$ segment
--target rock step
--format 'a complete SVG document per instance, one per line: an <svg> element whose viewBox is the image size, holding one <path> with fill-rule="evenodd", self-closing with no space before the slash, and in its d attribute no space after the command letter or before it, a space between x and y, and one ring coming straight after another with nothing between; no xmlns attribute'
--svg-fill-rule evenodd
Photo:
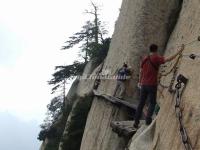
<svg viewBox="0 0 200 150"><path fill-rule="evenodd" d="M133 125L134 121L112 121L110 125L112 129L112 131L118 134L118 136L122 137L120 136L130 137L134 135L137 130L137 129L133 127Z"/></svg>

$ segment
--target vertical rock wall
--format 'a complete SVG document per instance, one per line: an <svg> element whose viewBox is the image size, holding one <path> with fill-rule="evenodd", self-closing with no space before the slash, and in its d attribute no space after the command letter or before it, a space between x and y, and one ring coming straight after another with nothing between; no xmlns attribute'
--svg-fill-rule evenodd
<svg viewBox="0 0 200 150"><path fill-rule="evenodd" d="M163 51L165 47L171 32L170 31L173 27L174 20L177 16L177 11L180 7L180 1L176 0L123 0L120 14L117 22L116 23L114 35L113 35L111 44L104 66L103 71L109 72L109 75L114 75L118 69L122 66L124 62L127 62L134 70L131 80L127 84L127 88L125 98L132 102L136 99L138 94L136 84L138 81L139 63L141 55L142 56L148 52L148 48L151 43L155 43L158 44L161 52ZM110 122L114 120L123 120L127 118L126 112L122 109L112 105L100 99L95 98L92 105L91 109L89 113L83 137L81 146L81 150L123 150L125 145L124 140L111 131ZM97 91L107 94L113 94L116 82L115 80L101 80L101 84Z"/></svg>
<svg viewBox="0 0 200 150"><path fill-rule="evenodd" d="M151 43L156 43L159 47L162 54L165 50L165 56L171 55L177 51L177 47L183 43L188 43L196 39L200 34L200 0L183 0L183 5L181 0L123 0L120 14L115 26L115 31L112 38L111 46L104 64L103 71L113 76L125 61L134 69L131 81L127 82L125 98L128 101L132 103L138 98L138 94L136 86L138 79L139 65L140 57L148 53L148 48ZM124 150L125 146L125 141L112 132L110 126L110 122L114 120L127 120L127 114L125 109L116 107L100 98L94 98L93 103L88 116L86 125L81 145L81 150ZM195 59L193 60L188 57L182 57L179 64L178 74L182 74L189 79L187 86L182 96L182 102L181 107L183 111L183 123L188 133L193 149L197 150L200 149L200 142L199 138L200 130L200 105L199 101L200 81L199 77L200 67L200 58ZM156 122L155 132L152 146L154 150L180 150L184 149L179 130L179 125L174 110L174 95L169 93L168 90L159 86L158 95L158 101L161 107ZM116 80L110 80L102 79L98 91L99 92L112 95L116 84ZM93 80L79 82L78 88L75 92L82 97L91 92L93 85ZM184 51L184 55L196 54L200 55L200 42L195 42L186 47ZM165 85L169 85L173 75L171 72L168 76L161 79L161 83ZM176 60L167 64L166 72L170 70ZM181 14L178 13L181 8ZM67 135L65 131L63 136ZM44 148L46 141L42 147ZM174 26L177 20L177 23L175 27Z"/></svg>
<svg viewBox="0 0 200 150"><path fill-rule="evenodd" d="M188 57L183 57L180 62L178 74L182 74L189 79L189 81L184 92L182 96L182 102L181 106L183 113L183 124L187 131L194 150L200 149L200 138L199 140L200 132L200 103L199 99L200 95L200 81L199 77L200 67L200 58L193 60ZM190 45L186 46L183 52L184 55L196 54L200 54L200 42L198 42L197 38L200 34L200 0L194 0L190 1L188 0L184 0L181 12L176 26L172 34L168 43L165 55L169 55L175 52L178 45L182 43L186 44L192 41L196 40L196 41ZM174 106L175 100L173 99L173 95L168 92L166 88L162 93L164 95L159 97L159 101L161 105L161 109L158 116L156 124L156 133L154 139L154 145L155 149L160 150L180 150L184 149L179 130L179 124L176 118ZM168 85L172 77L172 73L170 75L162 79L162 84ZM169 69L170 64L167 64ZM160 87L161 91L163 89Z"/></svg>
<svg viewBox="0 0 200 150"><path fill-rule="evenodd" d="M71 96L71 99L73 99L73 106L71 111L68 117L66 122L64 131L63 132L62 139L59 144L59 150L64 150L63 146L66 139L67 140L69 137L70 132L69 128L71 127L70 125L72 121L74 116L78 114L74 114L74 111L78 106L81 100L82 101L85 96L91 95L91 93L93 89L94 81L96 80L92 79L89 79L90 74L91 75L94 71L94 75L97 69L98 71L98 66L95 70L96 65L95 61L90 60L84 69L83 75L82 76L83 78L76 79L73 84L74 86L71 87L69 92L67 96L68 99L66 100L69 101ZM88 79L84 79L87 78L89 78ZM66 145L65 147L67 147Z"/></svg>

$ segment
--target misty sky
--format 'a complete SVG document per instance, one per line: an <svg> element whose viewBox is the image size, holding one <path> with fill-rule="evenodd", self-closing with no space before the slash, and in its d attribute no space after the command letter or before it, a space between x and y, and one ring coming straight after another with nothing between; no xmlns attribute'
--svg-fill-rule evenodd
<svg viewBox="0 0 200 150"><path fill-rule="evenodd" d="M51 79L51 75L54 71L54 66L71 64L77 57L77 49L62 51L60 49L69 36L80 30L82 25L84 25L85 21L91 19L92 16L83 13L85 9L91 9L90 0L0 0L0 113L5 114L2 116L12 116L13 120L18 119L17 123L26 125L34 121L34 126L41 123L44 118L46 110L46 106L53 96L51 94L51 87L47 85L47 81ZM112 35L114 29L114 25L119 13L119 9L121 5L121 0L94 0L97 4L101 6L100 18L107 23L107 28L109 32L109 35ZM6 121L10 123L7 118L4 125L6 124ZM0 140L0 150L2 144ZM28 149L20 149L24 150Z"/></svg>

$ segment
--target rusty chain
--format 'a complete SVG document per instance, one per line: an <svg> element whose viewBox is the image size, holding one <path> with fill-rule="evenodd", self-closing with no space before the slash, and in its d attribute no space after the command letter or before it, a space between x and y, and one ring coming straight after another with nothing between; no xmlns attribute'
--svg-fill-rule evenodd
<svg viewBox="0 0 200 150"><path fill-rule="evenodd" d="M174 92L173 88L174 82L175 81L178 70L179 66L178 68L179 65L178 65L182 57L182 55L179 55L176 61L173 66L170 70L170 71L164 74L160 74L159 81L160 82L158 82L160 86L164 88L168 88L168 90L170 93ZM172 79L171 80L169 86L167 85L163 85L161 82L161 77L169 75L171 73L173 73Z"/></svg>
<svg viewBox="0 0 200 150"><path fill-rule="evenodd" d="M179 124L179 129L182 142L184 146L185 150L193 150L193 148L189 137L183 123L183 116L182 112L183 110L181 107L181 97L186 85L187 81L187 80L183 75L179 75L177 78L177 83L175 86L175 91L173 88L174 83L176 78L179 66L178 63L179 65L180 59L184 56L188 56L181 54L176 61L171 69L167 73L163 74L160 75L159 80L159 85L164 88L168 88L168 90L170 93L174 93L176 95L175 108L176 117L177 117ZM168 75L173 72L173 75L171 80L169 86L163 85L160 81L161 77L164 76L168 76ZM189 56L191 59L195 59L196 57L200 57L200 55L190 54ZM196 41L193 41L188 43L185 45L189 45L195 42ZM200 41L200 37L199 35L197 41Z"/></svg>
<svg viewBox="0 0 200 150"><path fill-rule="evenodd" d="M181 139L185 148L185 150L193 150L191 143L186 130L183 123L183 115L182 113L183 109L182 111L180 104L181 106L181 97L184 89L187 82L187 80L184 76L180 75L179 76L177 79L177 84L175 86L175 92L176 96L175 107L176 116L179 122L179 129L181 137Z"/></svg>
<svg viewBox="0 0 200 150"><path fill-rule="evenodd" d="M198 57L200 57L200 55L193 54L187 55L185 55L181 54L176 61L171 69L166 73L160 74L159 78L158 79L159 82L158 82L161 87L164 88L168 88L168 91L171 93L175 92L172 90L172 88L174 84L175 79L178 69L178 67L177 67L179 63L181 58L184 56L188 56L192 59L194 59ZM173 72L173 76L172 78L169 86L167 85L163 85L160 81L162 76L166 76L170 74L172 72ZM192 44L196 42L199 42L200 40L200 36L198 36L197 39L191 41L183 45L186 46L187 46Z"/></svg>
<svg viewBox="0 0 200 150"><path fill-rule="evenodd" d="M174 69L173 76L172 78L169 86L168 89L169 92L172 93L174 92L173 87L176 77L178 71L178 67L177 65Z"/></svg>

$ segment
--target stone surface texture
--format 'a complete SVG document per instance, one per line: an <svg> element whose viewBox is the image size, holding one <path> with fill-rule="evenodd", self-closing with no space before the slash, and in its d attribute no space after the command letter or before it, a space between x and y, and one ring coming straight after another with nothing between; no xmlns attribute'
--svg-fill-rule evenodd
<svg viewBox="0 0 200 150"><path fill-rule="evenodd" d="M175 13L179 9L180 5L180 1L168 0L123 0L120 14L115 26L115 30L112 39L111 45L106 59L103 68L103 72L107 72L109 76L115 75L118 69L122 66L124 62L127 62L129 66L131 66L134 71L133 72L131 80L127 81L126 85L127 89L126 90L125 97L128 101L132 102L138 98L138 93L137 84L138 80L139 64L140 60L143 55L148 53L148 48L151 43L155 43L159 45L160 51L163 52L168 41L170 34L170 28L174 27L171 24L171 19L175 19ZM83 137L81 146L81 150L123 150L125 147L125 143L124 139L119 137L114 133L112 131L110 127L110 122L115 121L126 120L127 118L126 110L119 108L108 103L99 98L100 99L95 98L92 105L87 121L85 131ZM102 93L108 94L112 95L116 84L116 80L111 80L106 79L101 81L101 83L98 89Z"/></svg>
<svg viewBox="0 0 200 150"><path fill-rule="evenodd" d="M141 57L148 54L148 48L153 42L159 46L159 52L167 56L174 54L182 43L186 44L196 40L196 42L185 46L184 55L196 54L200 56L200 42L197 42L197 38L200 34L200 0L123 0L118 19L115 25L115 29L108 54L103 65L103 75L111 79L102 79L97 91L112 96L116 85L116 80L111 78L116 74L118 69L126 62L133 72L130 80L126 81L126 90L124 99L132 103L138 100L139 93L137 87ZM127 143L123 138L114 133L110 127L111 121L123 121L128 119L127 109L115 106L101 98L95 97L92 104L87 120L83 137L80 150L124 150ZM160 106L160 111L154 122L152 130L147 131L148 127L143 126L130 142L130 150L142 150L139 145L135 145L135 143L146 143L141 141L137 142L138 139L146 139L145 133L151 135L148 140L148 150L180 150L184 149L179 132L179 125L174 110L174 95L168 92L166 88L159 86L157 100ZM187 131L194 150L200 149L200 104L199 100L200 94L200 81L199 77L200 67L200 57L193 60L186 56L180 59L178 66L178 74L182 74L189 79L189 81L183 94L181 106L183 113L183 124ZM83 97L92 91L94 80L87 80L79 81L76 93L78 96ZM88 64L84 74L95 75L100 67L99 65L95 70L92 64ZM173 72L166 76L161 78L161 83L168 86L172 80ZM176 60L166 64L162 70L169 72ZM68 121L71 121L69 116Z"/></svg>

